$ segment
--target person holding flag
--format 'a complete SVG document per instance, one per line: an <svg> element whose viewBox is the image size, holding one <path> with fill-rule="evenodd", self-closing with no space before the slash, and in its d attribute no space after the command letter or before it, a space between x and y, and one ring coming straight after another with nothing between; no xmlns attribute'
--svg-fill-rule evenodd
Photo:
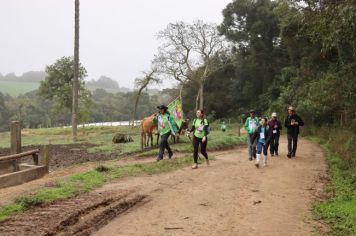
<svg viewBox="0 0 356 236"><path fill-rule="evenodd" d="M177 134L177 129L174 121L169 112L167 111L168 107L164 105L161 105L157 107L160 111L157 118L158 124L158 128L160 135L161 138L160 143L160 148L159 153L157 158L157 162L163 159L163 157L165 149L167 149L168 153L168 158L171 159L173 155L173 153L169 145L168 140L170 134L175 135Z"/></svg>

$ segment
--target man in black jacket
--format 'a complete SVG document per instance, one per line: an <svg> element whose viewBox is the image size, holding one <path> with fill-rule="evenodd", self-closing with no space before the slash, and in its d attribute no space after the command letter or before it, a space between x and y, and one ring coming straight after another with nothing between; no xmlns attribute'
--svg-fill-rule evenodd
<svg viewBox="0 0 356 236"><path fill-rule="evenodd" d="M288 115L286 119L285 120L285 127L287 128L288 146L288 152L287 156L288 158L295 157L297 148L298 137L299 131L299 126L303 126L305 124L304 123L301 118L297 115L293 107L289 105L288 111Z"/></svg>

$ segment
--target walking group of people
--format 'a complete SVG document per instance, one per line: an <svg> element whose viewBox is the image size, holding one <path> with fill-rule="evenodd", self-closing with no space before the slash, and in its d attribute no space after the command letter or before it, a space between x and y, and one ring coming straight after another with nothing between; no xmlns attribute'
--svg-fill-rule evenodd
<svg viewBox="0 0 356 236"><path fill-rule="evenodd" d="M278 151L280 134L282 127L281 121L277 117L277 113L273 112L271 116L273 118L269 121L265 116L259 120L255 115L255 111L251 110L250 112L250 116L246 119L244 127L248 134L247 141L248 147L249 159L251 162L254 158L256 167L260 167L261 155L263 153L263 165L266 166L268 157L268 148L270 148L270 155L272 156L276 155L276 156L280 155ZM295 157L297 149L298 138L299 130L299 126L304 126L304 123L300 117L296 114L295 110L292 106L288 106L288 114L285 120L284 125L287 130L288 144L288 152L287 157L290 158Z"/></svg>
<svg viewBox="0 0 356 236"><path fill-rule="evenodd" d="M248 134L247 140L249 157L250 162L255 159L256 168L260 166L261 156L263 153L263 165L266 166L268 157L268 148L269 148L271 156L279 156L279 140L282 127L282 123L277 117L277 113L273 112L269 121L266 117L259 119L255 116L255 111L251 109L250 116L246 120L244 126ZM208 155L206 151L208 140L209 128L209 124L207 120L204 116L204 110L196 110L196 117L193 121L191 129L187 129L188 135L193 134L193 138L192 141L194 149L194 164L191 169L198 169L198 156L199 146L206 161L206 165L209 166L209 162ZM158 117L158 129L161 137L159 153L157 159L158 162L163 159L165 148L168 152L168 158L172 159L173 153L168 143L168 139L171 134L175 136L178 131L173 119L167 111L169 107L162 105L157 107L160 111ZM304 123L300 117L296 114L295 110L292 106L288 106L288 114L283 125L287 129L288 145L288 152L287 157L290 158L295 157L297 149L299 126L303 126Z"/></svg>
<svg viewBox="0 0 356 236"><path fill-rule="evenodd" d="M208 140L209 128L209 124L207 120L204 116L204 110L196 110L196 117L193 121L191 129L187 129L188 135L193 134L193 138L192 140L194 149L194 153L193 155L194 159L194 163L192 169L198 169L198 159L199 145L200 147L201 153L204 157L206 161L206 165L209 166L209 162L208 155L206 151ZM158 129L161 137L159 155L158 153L157 162L163 159L165 148L168 152L168 158L171 159L173 154L168 142L169 135L177 135L177 129L174 123L173 119L167 111L169 107L162 105L157 107L160 111L158 117Z"/></svg>

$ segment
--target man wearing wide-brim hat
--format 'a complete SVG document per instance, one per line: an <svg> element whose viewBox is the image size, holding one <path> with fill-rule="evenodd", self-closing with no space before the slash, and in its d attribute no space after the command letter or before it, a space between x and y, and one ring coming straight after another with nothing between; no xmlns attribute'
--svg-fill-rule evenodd
<svg viewBox="0 0 356 236"><path fill-rule="evenodd" d="M285 120L285 127L287 128L288 146L288 152L287 156L288 158L295 157L296 155L298 139L299 130L299 126L303 126L305 124L304 123L300 117L296 114L294 107L290 106L288 108L288 114Z"/></svg>
<svg viewBox="0 0 356 236"><path fill-rule="evenodd" d="M160 111L158 117L157 116L158 122L158 130L160 134L161 139L160 142L160 150L157 158L157 162L163 159L163 157L165 149L167 149L168 153L168 158L171 159L173 155L173 153L169 145L168 140L170 134L175 135L177 134L177 129L175 125L174 126L174 121L167 110L168 110L168 107L164 105L157 106L157 107Z"/></svg>

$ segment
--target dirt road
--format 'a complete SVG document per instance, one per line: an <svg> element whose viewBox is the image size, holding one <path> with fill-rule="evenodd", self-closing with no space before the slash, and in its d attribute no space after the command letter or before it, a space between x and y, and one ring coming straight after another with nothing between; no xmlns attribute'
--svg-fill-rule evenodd
<svg viewBox="0 0 356 236"><path fill-rule="evenodd" d="M0 223L0 235L124 235L315 235L315 223L311 218L310 208L313 201L321 195L326 178L326 167L322 150L316 145L304 140L300 140L297 157L293 159L286 158L286 144L283 136L279 157L270 157L267 167L256 168L253 163L247 160L247 148L242 148L221 152L215 152L216 160L211 162L211 166L206 168L203 164L197 171L187 167L174 172L150 176L132 177L123 179L107 185L91 193L71 199L41 206L21 215Z"/></svg>
<svg viewBox="0 0 356 236"><path fill-rule="evenodd" d="M271 157L267 167L258 169L247 158L247 153L245 149L235 150L218 156L208 169L205 165L195 171L187 168L171 173L123 180L106 186L99 191L109 191L123 189L135 189L140 194L150 196L150 200L147 204L130 210L99 230L95 235L236 235L313 235L314 229L310 211L311 204L322 188L326 173L326 168L322 151L318 146L301 139L296 159L286 159L286 143L282 141L279 157Z"/></svg>

